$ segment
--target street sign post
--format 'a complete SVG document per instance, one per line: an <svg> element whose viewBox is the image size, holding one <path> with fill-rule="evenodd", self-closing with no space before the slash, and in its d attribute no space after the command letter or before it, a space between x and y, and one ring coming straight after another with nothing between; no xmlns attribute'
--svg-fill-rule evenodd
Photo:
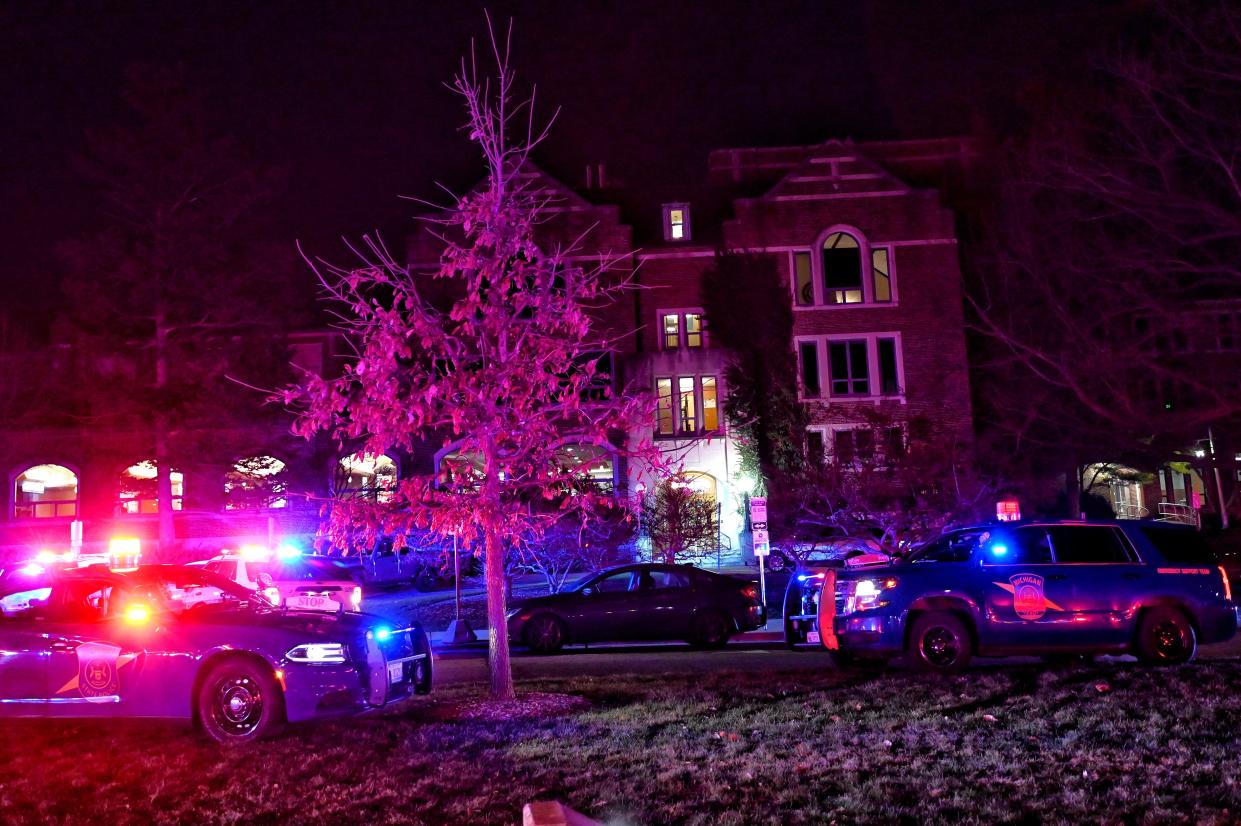
<svg viewBox="0 0 1241 826"><path fill-rule="evenodd" d="M750 510L753 546L754 553L757 558L760 576L760 588L762 601L765 613L767 604L765 582L765 559L770 553L770 544L768 528L767 501L765 497L751 497L750 502Z"/></svg>

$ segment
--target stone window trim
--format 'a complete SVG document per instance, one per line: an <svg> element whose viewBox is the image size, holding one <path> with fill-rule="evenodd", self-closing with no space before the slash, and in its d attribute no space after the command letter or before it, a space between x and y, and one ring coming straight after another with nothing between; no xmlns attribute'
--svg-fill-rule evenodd
<svg viewBox="0 0 1241 826"><path fill-rule="evenodd" d="M871 308L890 308L899 306L898 277L895 259L897 244L890 242L871 242L861 230L851 225L835 224L822 231L808 247L789 249L787 256L788 276L787 280L792 307L795 312ZM822 254L823 245L829 237L838 232L845 233L853 237L858 243L862 272L863 301L859 303L830 304L826 302ZM874 252L882 249L887 249L887 258L890 298L885 301L876 301L873 265ZM810 260L810 276L813 293L812 304L798 304L797 259L798 254L808 255Z"/></svg>
<svg viewBox="0 0 1241 826"><path fill-rule="evenodd" d="M682 307L678 308L661 308L656 311L656 327L657 339L660 351L685 350L706 350L709 345L706 329L705 314L701 307ZM675 347L668 346L668 335L665 329L665 319L669 316L675 316L677 320L677 343ZM687 316L698 316L698 332L694 333L690 332ZM698 343L692 345L695 335Z"/></svg>
<svg viewBox="0 0 1241 826"><path fill-rule="evenodd" d="M806 335L795 336L793 344L798 366L798 400L804 402L860 402L877 404L881 401L898 401L902 404L907 404L907 385L901 332L876 332ZM864 395L856 394L832 394L829 345L834 342L846 342L865 341L866 347L870 392ZM895 394L883 394L882 389L882 376L880 366L879 341L886 339L895 340L896 379L901 392ZM814 345L817 359L819 395L807 395L801 371L801 349L803 344Z"/></svg>

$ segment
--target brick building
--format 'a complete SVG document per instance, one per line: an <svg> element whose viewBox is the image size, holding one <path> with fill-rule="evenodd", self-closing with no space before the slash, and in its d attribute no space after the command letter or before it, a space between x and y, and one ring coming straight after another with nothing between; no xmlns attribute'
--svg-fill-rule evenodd
<svg viewBox="0 0 1241 826"><path fill-rule="evenodd" d="M723 251L770 257L782 275L796 320L788 357L797 359L803 400L812 413L806 449L834 462L901 449L912 439L944 440L969 445L971 413L962 308L962 290L953 214L944 203L969 165L968 144L955 140L882 143L829 142L815 146L711 152L705 178L640 193L613 185L602 166L589 169L584 186L574 189L533 167L524 172L526 184L551 198L539 243L574 247L573 254L586 267L607 260L611 271L639 286L598 319L618 387L633 386L655 393L659 401L652 434L681 467L682 481L715 498L720 511L721 554L737 555L745 542L743 503L754 482L739 474L737 449L723 415L727 353L713 344L702 306L703 277ZM177 538L189 547L312 534L317 510L298 496L350 489L377 493L399 474L430 472L445 461L469 461L447 447L369 461L289 437L286 420L208 435L202 455L185 455L176 470ZM98 546L117 535L153 536L155 503L148 494L150 436L139 423L103 428L63 421L10 428L0 449L0 468L7 482L0 506L0 553L67 545L73 519L84 521L86 545ZM619 492L651 485L643 468L629 467L604 451L576 444L566 433L565 454L590 465L593 478ZM329 373L347 350L332 333L306 333L289 340L290 358L307 369ZM408 263L414 268L434 268L441 243L425 230L408 239Z"/></svg>

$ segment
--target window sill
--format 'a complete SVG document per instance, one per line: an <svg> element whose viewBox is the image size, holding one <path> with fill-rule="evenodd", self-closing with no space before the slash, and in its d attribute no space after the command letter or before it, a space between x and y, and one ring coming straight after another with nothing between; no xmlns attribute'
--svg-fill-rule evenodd
<svg viewBox="0 0 1241 826"><path fill-rule="evenodd" d="M857 395L845 396L835 395L806 396L799 393L798 400L804 403L812 402L833 403L869 402L875 404L883 402L897 402L903 405L907 404L907 398L905 394L893 395Z"/></svg>
<svg viewBox="0 0 1241 826"><path fill-rule="evenodd" d="M895 301L888 302L862 302L846 304L793 305L794 312L801 312L827 310L837 310L871 308L894 308L899 306L899 302Z"/></svg>

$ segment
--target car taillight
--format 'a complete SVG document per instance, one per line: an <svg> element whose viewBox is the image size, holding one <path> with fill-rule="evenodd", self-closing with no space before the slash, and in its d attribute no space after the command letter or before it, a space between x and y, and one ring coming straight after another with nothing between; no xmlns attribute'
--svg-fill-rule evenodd
<svg viewBox="0 0 1241 826"><path fill-rule="evenodd" d="M741 593L746 597L750 599L759 599L759 590L757 586L751 584L746 586L741 589Z"/></svg>
<svg viewBox="0 0 1241 826"><path fill-rule="evenodd" d="M1219 566L1219 570L1221 574L1224 588L1224 592L1226 601L1232 601L1232 595L1229 577L1223 566Z"/></svg>

